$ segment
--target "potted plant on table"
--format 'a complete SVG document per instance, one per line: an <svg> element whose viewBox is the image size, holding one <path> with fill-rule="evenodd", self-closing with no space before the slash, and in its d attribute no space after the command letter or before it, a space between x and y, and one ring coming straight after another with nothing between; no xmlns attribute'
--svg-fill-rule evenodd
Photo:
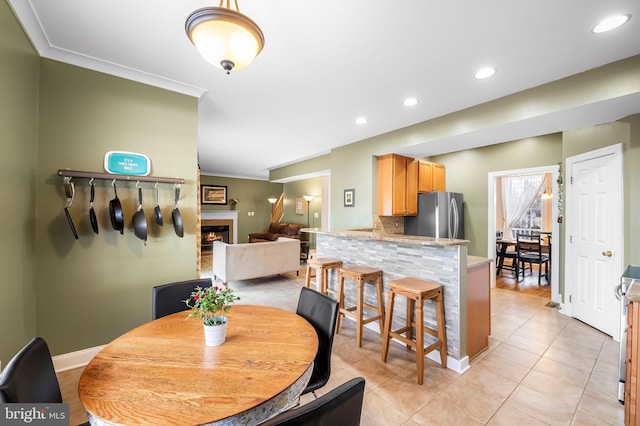
<svg viewBox="0 0 640 426"><path fill-rule="evenodd" d="M192 310L188 317L198 317L202 320L204 327L205 339L207 346L217 346L222 344L225 340L227 324L227 317L223 314L228 312L235 301L240 300L240 297L235 296L232 289L224 282L220 283L216 282L212 286L204 288L197 286L191 294L189 299L185 300L186 305Z"/></svg>

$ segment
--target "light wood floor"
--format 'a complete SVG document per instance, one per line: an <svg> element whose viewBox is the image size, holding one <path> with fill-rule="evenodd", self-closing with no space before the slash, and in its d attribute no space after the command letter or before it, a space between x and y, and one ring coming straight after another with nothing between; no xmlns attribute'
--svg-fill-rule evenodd
<svg viewBox="0 0 640 426"><path fill-rule="evenodd" d="M551 286L542 275L541 284L538 286L538 269L537 265L533 265L533 272L527 271L523 280L522 276L517 281L512 271L502 271L496 278L496 287L498 288L515 291L520 293L544 298L551 299Z"/></svg>

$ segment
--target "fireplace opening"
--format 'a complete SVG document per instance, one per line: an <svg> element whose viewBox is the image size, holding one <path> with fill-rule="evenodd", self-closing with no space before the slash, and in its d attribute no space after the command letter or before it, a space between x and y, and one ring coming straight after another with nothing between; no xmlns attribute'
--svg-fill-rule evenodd
<svg viewBox="0 0 640 426"><path fill-rule="evenodd" d="M214 241L219 240L229 244L229 230L230 230L228 225L202 225L201 228L201 248L204 250L208 249L212 249Z"/></svg>

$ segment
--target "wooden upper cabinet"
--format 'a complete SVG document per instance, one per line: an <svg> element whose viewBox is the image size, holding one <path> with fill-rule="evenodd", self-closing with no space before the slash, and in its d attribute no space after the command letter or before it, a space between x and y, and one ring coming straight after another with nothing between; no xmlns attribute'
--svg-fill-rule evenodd
<svg viewBox="0 0 640 426"><path fill-rule="evenodd" d="M402 216L417 215L418 162L411 158L394 154L391 154L378 157L378 214L382 216Z"/></svg>
<svg viewBox="0 0 640 426"><path fill-rule="evenodd" d="M423 161L419 161L419 167L418 192L421 193L426 193L440 191L445 191L445 166L442 164Z"/></svg>

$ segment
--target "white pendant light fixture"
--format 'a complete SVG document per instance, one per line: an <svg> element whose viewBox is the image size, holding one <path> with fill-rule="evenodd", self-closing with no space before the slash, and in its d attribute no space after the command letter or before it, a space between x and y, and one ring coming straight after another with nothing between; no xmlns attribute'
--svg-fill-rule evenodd
<svg viewBox="0 0 640 426"><path fill-rule="evenodd" d="M239 70L248 66L254 60L264 47L264 35L256 23L245 15L241 14L238 7L237 0L220 0L219 7L208 7L199 9L191 13L186 20L185 27L186 33L201 55L211 64L224 70L229 74L231 70Z"/></svg>

